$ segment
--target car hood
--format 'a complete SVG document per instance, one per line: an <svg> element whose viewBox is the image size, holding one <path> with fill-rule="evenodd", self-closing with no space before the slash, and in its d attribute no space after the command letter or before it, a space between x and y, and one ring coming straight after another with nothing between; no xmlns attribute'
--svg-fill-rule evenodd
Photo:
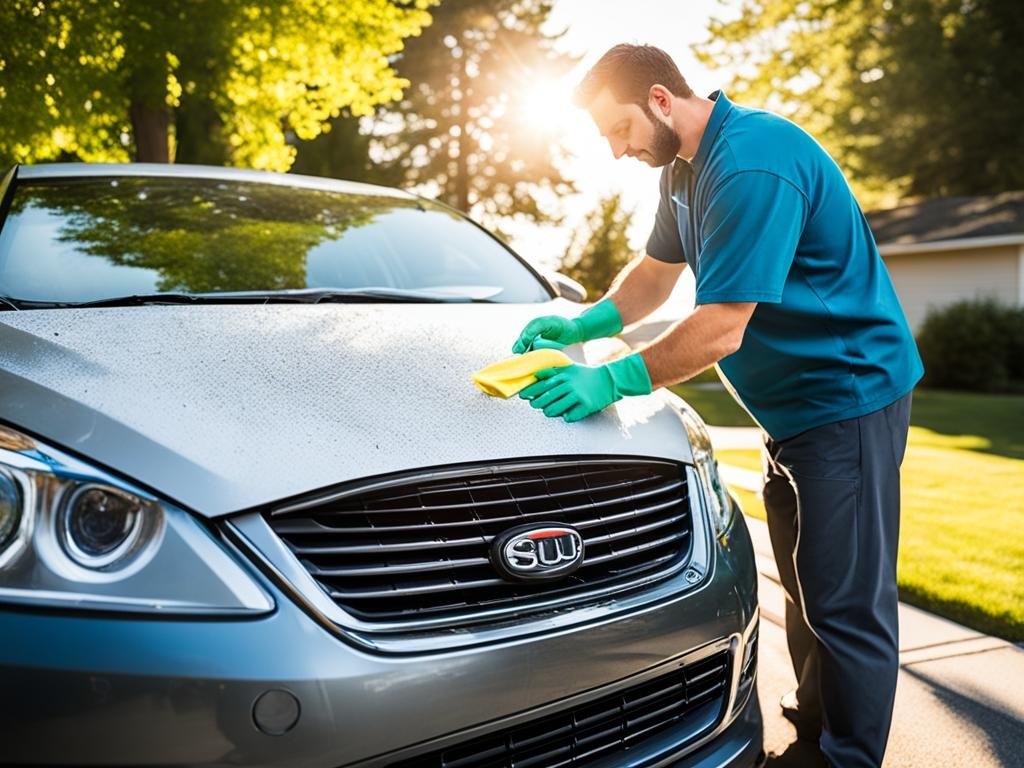
<svg viewBox="0 0 1024 768"><path fill-rule="evenodd" d="M474 388L471 373L510 354L510 345L525 322L541 313L577 314L578 306L558 299L547 305L253 305L153 306L6 312L0 322L0 420L116 473L202 515L212 517L259 506L358 478L423 467L524 457L606 454L653 456L690 461L690 450L675 403L661 394L625 400L575 425L547 418L518 398L494 399ZM579 362L599 362L622 343L606 340L566 350Z"/></svg>

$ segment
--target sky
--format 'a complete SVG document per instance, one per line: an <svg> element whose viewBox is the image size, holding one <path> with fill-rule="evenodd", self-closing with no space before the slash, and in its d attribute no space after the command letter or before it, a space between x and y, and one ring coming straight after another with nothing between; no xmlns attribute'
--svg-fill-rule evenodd
<svg viewBox="0 0 1024 768"><path fill-rule="evenodd" d="M596 204L601 196L620 191L627 209L634 209L633 225L629 231L630 244L640 253L648 236L658 201L658 180L660 171L632 158L615 159L586 112L571 106L571 92L585 73L607 49L620 42L656 45L671 55L694 92L705 95L726 85L732 74L725 70L710 70L698 62L691 46L706 39L709 19L727 18L736 14L737 0L556 0L548 31L565 31L558 47L583 58L563 80L537 87L535 109L544 111L557 125L573 157L564 168L566 176L575 181L580 194L562 200L567 213L566 226L556 228L527 225L514 229L512 246L529 261L554 269L569 242L571 231ZM683 282L659 316L677 312L681 303L692 302L692 281Z"/></svg>

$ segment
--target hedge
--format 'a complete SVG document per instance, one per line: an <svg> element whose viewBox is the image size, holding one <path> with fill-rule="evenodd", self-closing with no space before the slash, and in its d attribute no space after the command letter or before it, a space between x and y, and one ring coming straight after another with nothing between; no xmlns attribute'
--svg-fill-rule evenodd
<svg viewBox="0 0 1024 768"><path fill-rule="evenodd" d="M929 311L917 336L917 343L926 368L923 385L938 388L986 392L1024 392L1024 308L1007 307L992 300L960 301L962 302Z"/></svg>

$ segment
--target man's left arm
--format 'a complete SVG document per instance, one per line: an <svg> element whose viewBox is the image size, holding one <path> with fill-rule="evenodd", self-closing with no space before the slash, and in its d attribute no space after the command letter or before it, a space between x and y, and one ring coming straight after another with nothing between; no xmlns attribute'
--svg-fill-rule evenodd
<svg viewBox="0 0 1024 768"><path fill-rule="evenodd" d="M756 306L753 302L737 303L716 303L699 305L690 315L674 324L639 353L647 369L652 389L677 383L691 378L739 349L746 326Z"/></svg>
<svg viewBox="0 0 1024 768"><path fill-rule="evenodd" d="M696 310L640 352L655 388L687 380L740 348L747 325L758 302L775 303L780 301L808 213L808 203L802 192L780 177L761 171L749 171L736 174L724 181L712 196L702 222L700 266L696 282Z"/></svg>

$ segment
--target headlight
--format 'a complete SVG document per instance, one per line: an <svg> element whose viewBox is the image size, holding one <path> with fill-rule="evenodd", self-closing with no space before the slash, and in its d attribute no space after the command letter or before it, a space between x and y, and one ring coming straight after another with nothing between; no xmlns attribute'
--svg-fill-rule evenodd
<svg viewBox="0 0 1024 768"><path fill-rule="evenodd" d="M702 482L703 492L717 535L724 535L732 524L733 507L727 490L721 481L716 460L714 456L710 436L702 419L690 408L684 405L680 410L688 434L696 470Z"/></svg>
<svg viewBox="0 0 1024 768"><path fill-rule="evenodd" d="M0 469L0 557L5 553L17 534L22 515L22 503L19 487L9 474Z"/></svg>
<svg viewBox="0 0 1024 768"><path fill-rule="evenodd" d="M267 612L273 608L272 600L208 530L188 513L85 463L5 427L0 427L0 602L172 614L217 613L246 614Z"/></svg>
<svg viewBox="0 0 1024 768"><path fill-rule="evenodd" d="M142 513L142 500L115 488L96 485L83 485L76 489L61 509L59 531L61 542L70 557L81 565L92 568L101 568L124 558L140 538L145 517Z"/></svg>

